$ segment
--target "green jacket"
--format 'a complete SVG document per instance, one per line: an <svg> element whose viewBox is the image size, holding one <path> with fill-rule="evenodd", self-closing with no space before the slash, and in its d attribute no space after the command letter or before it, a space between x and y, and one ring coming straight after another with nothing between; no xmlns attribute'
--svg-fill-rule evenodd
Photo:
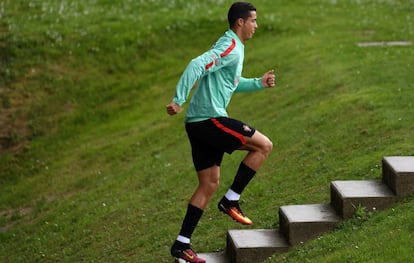
<svg viewBox="0 0 414 263"><path fill-rule="evenodd" d="M205 120L214 117L228 117L226 109L230 101L233 92L240 92L260 90L264 88L260 78L245 78L241 77L244 57L244 46L235 33L229 29L213 46L210 50L192 60L188 65L181 77L176 87L176 94L172 101L181 106L185 103L194 84L199 80L200 81L192 97L186 113L186 122L195 122Z"/></svg>

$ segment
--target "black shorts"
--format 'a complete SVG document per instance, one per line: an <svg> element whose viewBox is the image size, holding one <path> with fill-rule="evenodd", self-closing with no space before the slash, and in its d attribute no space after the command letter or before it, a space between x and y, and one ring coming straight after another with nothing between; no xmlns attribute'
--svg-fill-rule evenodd
<svg viewBox="0 0 414 263"><path fill-rule="evenodd" d="M245 136L252 137L255 132L255 129L248 125L240 121L225 117L219 117L217 118L213 118L203 121L190 123L186 123L186 130L191 144L193 161L196 171L199 171L210 167L214 165L220 166L225 151L230 154L234 151L238 149L245 144Z"/></svg>

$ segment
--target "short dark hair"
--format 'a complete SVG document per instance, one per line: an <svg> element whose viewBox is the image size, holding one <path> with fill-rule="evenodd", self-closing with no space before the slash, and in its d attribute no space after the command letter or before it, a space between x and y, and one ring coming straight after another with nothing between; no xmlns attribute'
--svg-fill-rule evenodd
<svg viewBox="0 0 414 263"><path fill-rule="evenodd" d="M252 11L256 11L256 8L251 4L247 2L236 2L234 3L233 3L228 12L228 20L230 28L232 28L235 24L237 20L237 19L241 18L245 20L249 17L250 17L250 12Z"/></svg>

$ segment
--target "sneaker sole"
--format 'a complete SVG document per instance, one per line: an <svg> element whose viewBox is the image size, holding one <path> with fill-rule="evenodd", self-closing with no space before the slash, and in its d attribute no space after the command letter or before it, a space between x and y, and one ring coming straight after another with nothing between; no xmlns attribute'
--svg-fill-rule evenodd
<svg viewBox="0 0 414 263"><path fill-rule="evenodd" d="M180 258L174 258L174 263L183 263L183 262L187 263L191 263L191 261L188 261L184 259ZM202 262L205 263L206 263L206 261Z"/></svg>

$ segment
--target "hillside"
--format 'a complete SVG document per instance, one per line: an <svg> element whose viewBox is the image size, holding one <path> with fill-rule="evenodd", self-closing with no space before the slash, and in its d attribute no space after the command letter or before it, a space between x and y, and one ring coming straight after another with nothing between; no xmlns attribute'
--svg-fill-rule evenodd
<svg viewBox="0 0 414 263"><path fill-rule="evenodd" d="M172 118L165 113L165 106L172 98L179 77L189 60L208 49L227 28L226 13L231 1L214 0L136 1L75 0L13 1L7 0L0 3L0 185L0 262L171 262L169 248L179 229L187 201L196 185L196 177L191 163L190 148L183 126L184 113ZM357 0L347 1L323 0L273 1L258 0L254 3L258 10L258 31L245 46L244 77L260 76L273 67L277 75L277 87L263 92L234 95L229 108L230 115L248 122L272 139L274 146L273 152L243 196L243 208L255 223L254 228L276 228L278 206L290 204L319 203L329 200L329 182L335 180L379 178L382 156L414 155L414 74L414 45L358 47L360 42L414 41L414 0ZM405 262L410 258L414 228L414 199L409 198L389 211L359 216L341 226L336 232L270 260L270 262L390 262ZM219 190L196 230L192 242L197 252L221 251L224 247L227 229L242 228L218 212L215 205L227 189L243 154L237 153L224 157Z"/></svg>

